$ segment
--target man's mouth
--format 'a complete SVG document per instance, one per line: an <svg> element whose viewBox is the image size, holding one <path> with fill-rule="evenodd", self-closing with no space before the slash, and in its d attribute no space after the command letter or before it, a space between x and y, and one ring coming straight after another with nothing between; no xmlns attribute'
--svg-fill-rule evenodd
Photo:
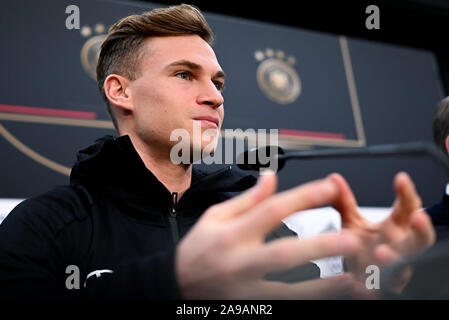
<svg viewBox="0 0 449 320"><path fill-rule="evenodd" d="M193 120L200 121L202 125L203 126L207 127L214 128L218 129L219 124L219 120L217 117L209 116L201 116L193 119Z"/></svg>

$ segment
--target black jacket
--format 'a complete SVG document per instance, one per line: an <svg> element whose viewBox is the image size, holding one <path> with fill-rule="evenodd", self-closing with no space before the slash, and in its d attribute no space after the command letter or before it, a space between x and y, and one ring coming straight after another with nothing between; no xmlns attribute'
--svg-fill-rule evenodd
<svg viewBox="0 0 449 320"><path fill-rule="evenodd" d="M175 195L170 193L145 166L135 150L128 136L116 137L107 136L78 153L76 162L71 173L70 185L59 187L47 193L24 201L9 214L0 226L0 297L12 299L24 297L36 299L72 299L81 298L104 299L182 299L175 277L174 264L175 245L209 206L223 201L252 186L256 180L253 176L240 173L228 167L211 174L193 169L191 186L177 203ZM308 268L306 278L317 277L319 271L316 267ZM99 277L92 275L85 283L87 275L96 270L112 270L113 273L103 272ZM79 270L79 289L67 289L67 285L72 288L77 284L75 265Z"/></svg>
<svg viewBox="0 0 449 320"><path fill-rule="evenodd" d="M445 194L443 197L441 202L430 207L426 209L432 220L432 222L435 228L437 237L437 241L449 240L449 196Z"/></svg>

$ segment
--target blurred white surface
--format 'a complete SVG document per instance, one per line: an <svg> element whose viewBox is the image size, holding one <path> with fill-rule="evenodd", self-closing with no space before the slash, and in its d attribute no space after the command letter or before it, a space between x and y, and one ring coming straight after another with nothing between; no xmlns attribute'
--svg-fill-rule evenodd
<svg viewBox="0 0 449 320"><path fill-rule="evenodd" d="M294 214L284 219L284 222L289 228L297 233L299 238L305 238L315 236L322 233L333 232L341 230L341 218L339 213L332 207L324 207L322 208L307 210ZM341 256L331 257L312 261L319 266L321 274L319 275L323 278L342 273L343 271L343 260ZM390 214L392 208L376 207L359 207L360 212L363 217L369 221L375 223L382 221Z"/></svg>
<svg viewBox="0 0 449 320"><path fill-rule="evenodd" d="M7 199L4 198L0 199L0 223L2 222L4 218L8 215L11 210L15 208L18 204L24 200L25 199Z"/></svg>

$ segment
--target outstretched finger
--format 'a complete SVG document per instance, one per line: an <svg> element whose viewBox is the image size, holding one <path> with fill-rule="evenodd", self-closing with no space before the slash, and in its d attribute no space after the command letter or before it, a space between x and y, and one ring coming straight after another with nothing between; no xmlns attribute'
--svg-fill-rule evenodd
<svg viewBox="0 0 449 320"><path fill-rule="evenodd" d="M272 171L266 170L260 176L255 186L238 196L219 204L215 205L208 210L208 213L212 215L216 218L221 218L225 220L231 219L249 210L270 196L275 193L277 184L277 175Z"/></svg>
<svg viewBox="0 0 449 320"><path fill-rule="evenodd" d="M365 225L365 221L363 217L359 214L358 205L355 197L350 187L344 178L340 174L334 173L328 176L330 179L335 182L338 187L340 194L332 203L333 207L340 212L342 220L343 226L358 226L360 227Z"/></svg>
<svg viewBox="0 0 449 320"><path fill-rule="evenodd" d="M412 214L411 220L411 228L408 233L404 240L402 241L397 249L402 255L407 255L415 253L428 247L432 245L435 241L435 231L432 223L430 218L425 211L417 211Z"/></svg>
<svg viewBox="0 0 449 320"><path fill-rule="evenodd" d="M250 236L254 235L263 237L282 223L282 219L296 212L325 205L332 201L338 194L336 184L329 179L323 179L307 183L297 187L272 196L253 208L243 215L236 222L236 228L243 234Z"/></svg>
<svg viewBox="0 0 449 320"><path fill-rule="evenodd" d="M347 256L352 255L362 247L359 238L351 233L346 232L340 233L329 233L309 238L301 239L297 237L288 237L273 241L262 246L249 256L241 257L240 268L247 270L251 274L258 274L263 275L271 273L290 269L320 258L336 256Z"/></svg>
<svg viewBox="0 0 449 320"><path fill-rule="evenodd" d="M404 227L410 226L412 213L420 209L422 205L421 200L411 179L408 174L404 172L399 172L395 177L394 181L394 185L397 196L396 200L393 207L393 211L391 216L394 222L399 226Z"/></svg>

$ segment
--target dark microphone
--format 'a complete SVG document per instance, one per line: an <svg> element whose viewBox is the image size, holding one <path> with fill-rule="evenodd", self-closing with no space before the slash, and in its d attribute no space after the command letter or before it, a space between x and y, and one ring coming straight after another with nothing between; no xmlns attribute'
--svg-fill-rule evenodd
<svg viewBox="0 0 449 320"><path fill-rule="evenodd" d="M446 170L449 177L449 157L437 148L434 144L427 142L410 142L410 143L379 145L357 148L324 149L314 150L309 150L286 152L279 146L265 146L252 148L240 154L237 158L237 164L240 169L245 170L259 170L265 168L274 168L278 171L284 167L287 160L294 159L301 159L334 158L386 156L423 155L429 156Z"/></svg>
<svg viewBox="0 0 449 320"><path fill-rule="evenodd" d="M278 164L276 165L277 171L281 170L284 166L286 160L280 157L280 156L285 154L284 150L278 146L266 145L268 146L257 147L251 148L241 153L237 158L237 165L240 169L247 170L259 170L263 168L268 168L274 164Z"/></svg>

